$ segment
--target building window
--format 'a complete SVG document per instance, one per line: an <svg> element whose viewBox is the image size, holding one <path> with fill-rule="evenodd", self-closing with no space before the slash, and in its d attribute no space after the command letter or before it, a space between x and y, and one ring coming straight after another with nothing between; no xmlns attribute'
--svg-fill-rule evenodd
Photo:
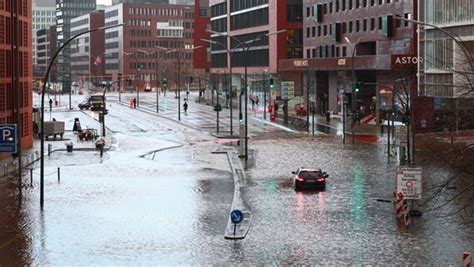
<svg viewBox="0 0 474 267"><path fill-rule="evenodd" d="M321 36L321 27L322 26L318 25L317 30L317 36Z"/></svg>
<svg viewBox="0 0 474 267"><path fill-rule="evenodd" d="M306 37L309 38L310 36L310 29L308 26L306 29Z"/></svg>
<svg viewBox="0 0 474 267"><path fill-rule="evenodd" d="M339 0L335 0L337 1L335 3L336 7L335 10L336 8L335 12L339 12L340 9Z"/></svg>
<svg viewBox="0 0 474 267"><path fill-rule="evenodd" d="M327 25L324 25L323 28L323 35L326 36L327 36L328 32L327 31Z"/></svg>
<svg viewBox="0 0 474 267"><path fill-rule="evenodd" d="M378 29L381 30L382 30L382 23L383 25L382 21L382 17L379 17L378 20Z"/></svg>
<svg viewBox="0 0 474 267"><path fill-rule="evenodd" d="M354 0L349 0L348 5L348 9L351 10L353 6L352 7L353 1Z"/></svg>
<svg viewBox="0 0 474 267"><path fill-rule="evenodd" d="M367 4L367 0L362 0L363 2L362 3L362 7L367 7L368 5Z"/></svg>
<svg viewBox="0 0 474 267"><path fill-rule="evenodd" d="M312 28L312 37L315 37L316 33L316 28L314 25Z"/></svg>
<svg viewBox="0 0 474 267"><path fill-rule="evenodd" d="M363 22L363 31L367 31L367 19L364 19Z"/></svg>
<svg viewBox="0 0 474 267"><path fill-rule="evenodd" d="M354 31L359 32L360 30L360 22L358 19L356 22L356 30Z"/></svg>
<svg viewBox="0 0 474 267"><path fill-rule="evenodd" d="M310 49L307 49L306 54L306 58L310 58L310 57L311 53L310 55L311 51Z"/></svg>
<svg viewBox="0 0 474 267"><path fill-rule="evenodd" d="M355 0L356 2L356 8L357 10L360 6L360 0Z"/></svg>
<svg viewBox="0 0 474 267"><path fill-rule="evenodd" d="M350 21L349 24L349 33L352 33L353 31L353 21Z"/></svg>
<svg viewBox="0 0 474 267"><path fill-rule="evenodd" d="M306 17L310 17L311 13L311 9L312 8L308 7L306 9Z"/></svg>
<svg viewBox="0 0 474 267"><path fill-rule="evenodd" d="M312 51L312 58L315 58L316 56L316 48L313 48Z"/></svg>
<svg viewBox="0 0 474 267"><path fill-rule="evenodd" d="M405 13L404 16L405 19L411 19L411 14L409 13ZM409 21L404 21L404 26L407 27L409 26Z"/></svg>
<svg viewBox="0 0 474 267"><path fill-rule="evenodd" d="M397 19L395 19L396 23L396 27L399 28L401 27L401 20ZM398 16L400 15L395 15Z"/></svg>
<svg viewBox="0 0 474 267"><path fill-rule="evenodd" d="M370 27L371 31L375 30L375 18L371 18L371 20Z"/></svg>
<svg viewBox="0 0 474 267"><path fill-rule="evenodd" d="M370 5L373 6L375 5L375 0L370 0Z"/></svg>
<svg viewBox="0 0 474 267"><path fill-rule="evenodd" d="M343 47L342 48L342 57L346 57L347 55L347 47L345 46Z"/></svg>
<svg viewBox="0 0 474 267"><path fill-rule="evenodd" d="M342 11L345 11L346 9L346 0L342 0Z"/></svg>
<svg viewBox="0 0 474 267"><path fill-rule="evenodd" d="M329 4L329 13L333 13L333 3L332 0Z"/></svg>

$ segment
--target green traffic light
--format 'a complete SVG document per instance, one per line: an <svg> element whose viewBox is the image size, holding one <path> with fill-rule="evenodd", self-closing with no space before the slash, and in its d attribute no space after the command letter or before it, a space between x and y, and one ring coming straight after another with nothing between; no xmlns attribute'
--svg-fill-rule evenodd
<svg viewBox="0 0 474 267"><path fill-rule="evenodd" d="M355 92L358 93L359 92L359 88L355 88Z"/></svg>

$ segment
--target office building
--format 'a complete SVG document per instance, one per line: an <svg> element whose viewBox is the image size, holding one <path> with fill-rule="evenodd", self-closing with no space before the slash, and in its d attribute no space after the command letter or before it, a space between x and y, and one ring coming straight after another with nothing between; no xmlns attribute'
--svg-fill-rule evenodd
<svg viewBox="0 0 474 267"><path fill-rule="evenodd" d="M13 25L17 30L12 32L9 27L4 27L0 33L0 66L0 124L17 124L22 149L26 149L31 148L33 144L32 105L32 49L31 28L32 22L31 1L26 0L12 1L13 5L0 5L0 21L9 22L4 25ZM0 157L10 157L10 155L2 154ZM17 48L12 50L12 44ZM12 18L11 13L15 16Z"/></svg>
<svg viewBox="0 0 474 267"><path fill-rule="evenodd" d="M178 57L181 64L179 69L181 73L181 82L183 86L185 73L192 73L193 23L193 16L194 8L189 6L162 4L134 4L130 3L111 6L105 10L105 24L110 25L120 23L124 23L123 27L106 30L105 36L106 74L112 75L112 81L133 79L133 86L127 82L128 89L137 88L141 91L159 87L162 80L168 80L167 88L175 88L177 79L178 65Z"/></svg>
<svg viewBox="0 0 474 267"><path fill-rule="evenodd" d="M96 31L94 32L85 34L78 38L72 41L70 46L71 52L71 68L72 80L76 82L79 90L83 89L83 90L92 88L99 82L106 80L104 76L105 64L105 60L104 31ZM104 10L99 10L71 19L71 35L73 36L89 30L105 26L104 25Z"/></svg>
<svg viewBox="0 0 474 267"><path fill-rule="evenodd" d="M79 1L73 0L56 0L56 19L57 41L57 46L58 50L67 40L72 37L70 27L71 23L71 19L91 12L96 10L96 0L83 0ZM70 47L66 46L60 53L56 63L58 64L58 78L62 85L63 92L70 92L72 80L71 73L71 56Z"/></svg>
<svg viewBox="0 0 474 267"><path fill-rule="evenodd" d="M217 32L211 35L211 41L218 43L210 45L212 65L210 71L213 76L226 77L232 67L233 75L232 79L233 95L236 95L234 91L243 87L243 81L242 77L245 71L244 65L248 65L247 71L249 75L248 84L253 90L268 90L269 80L273 78L276 84L291 77L275 75L279 73L278 60L302 57L302 0L274 1L263 0L251 1L242 0L230 1L210 1L211 11L210 23L212 31ZM241 43L248 43L249 49L243 49ZM232 51L232 58L228 55L227 50ZM227 86L223 85L223 90L228 90ZM232 36L231 40L223 35ZM292 76L291 72L284 75ZM279 31L284 31L277 34L272 34ZM271 98L275 101L275 95Z"/></svg>
<svg viewBox="0 0 474 267"><path fill-rule="evenodd" d="M412 0L316 0L304 2L304 58L296 60L283 60L279 62L282 71L303 73L303 80L304 102L306 106L308 100L318 113L324 114L328 111L334 114L342 115L343 111L344 93L351 95L350 101L346 96L348 111L352 113L366 123L374 123L393 108L392 88L403 80L408 81L411 87L416 87L415 64L408 62L398 64L399 59L415 57L417 44L415 27L410 23L395 19L396 15L406 18L413 18L416 8L416 1Z"/></svg>
<svg viewBox="0 0 474 267"><path fill-rule="evenodd" d="M56 52L56 26L53 25L46 29L43 29L36 31L37 41L37 45L36 49L37 55L36 71L38 80L44 79L44 75L46 74L47 68L49 64L52 57ZM55 64L53 66L51 73L50 71L49 80L51 82L56 82L57 77Z"/></svg>
<svg viewBox="0 0 474 267"><path fill-rule="evenodd" d="M33 68L36 73L37 58L37 54L36 50L37 44L37 38L36 34L38 30L44 29L48 29L52 25L56 24L56 7L55 0L33 0L32 13L32 32L33 34L32 39L33 45L32 43L33 51L33 64L34 64Z"/></svg>

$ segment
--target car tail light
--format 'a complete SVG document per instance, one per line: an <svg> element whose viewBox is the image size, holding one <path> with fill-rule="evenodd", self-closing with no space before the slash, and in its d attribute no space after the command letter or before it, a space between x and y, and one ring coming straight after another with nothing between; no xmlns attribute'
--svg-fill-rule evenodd
<svg viewBox="0 0 474 267"><path fill-rule="evenodd" d="M301 177L297 176L296 179L297 182L304 182L304 179Z"/></svg>
<svg viewBox="0 0 474 267"><path fill-rule="evenodd" d="M317 181L320 182L324 182L325 180L325 178L318 178Z"/></svg>

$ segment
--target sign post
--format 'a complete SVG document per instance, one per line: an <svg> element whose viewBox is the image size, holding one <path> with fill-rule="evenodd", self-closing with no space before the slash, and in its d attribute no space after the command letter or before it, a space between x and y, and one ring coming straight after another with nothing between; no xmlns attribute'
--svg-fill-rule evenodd
<svg viewBox="0 0 474 267"><path fill-rule="evenodd" d="M231 217L231 221L234 225L234 231L233 233L235 237L236 231L236 225L243 221L243 213L239 210L233 210L230 215Z"/></svg>
<svg viewBox="0 0 474 267"><path fill-rule="evenodd" d="M1 125L0 126L0 153L3 154L13 154L17 153L17 137L16 133L17 129L17 125L15 124L3 124Z"/></svg>
<svg viewBox="0 0 474 267"><path fill-rule="evenodd" d="M421 199L422 187L422 167L397 167L397 192L402 192L404 196L404 199L411 200L417 200Z"/></svg>

